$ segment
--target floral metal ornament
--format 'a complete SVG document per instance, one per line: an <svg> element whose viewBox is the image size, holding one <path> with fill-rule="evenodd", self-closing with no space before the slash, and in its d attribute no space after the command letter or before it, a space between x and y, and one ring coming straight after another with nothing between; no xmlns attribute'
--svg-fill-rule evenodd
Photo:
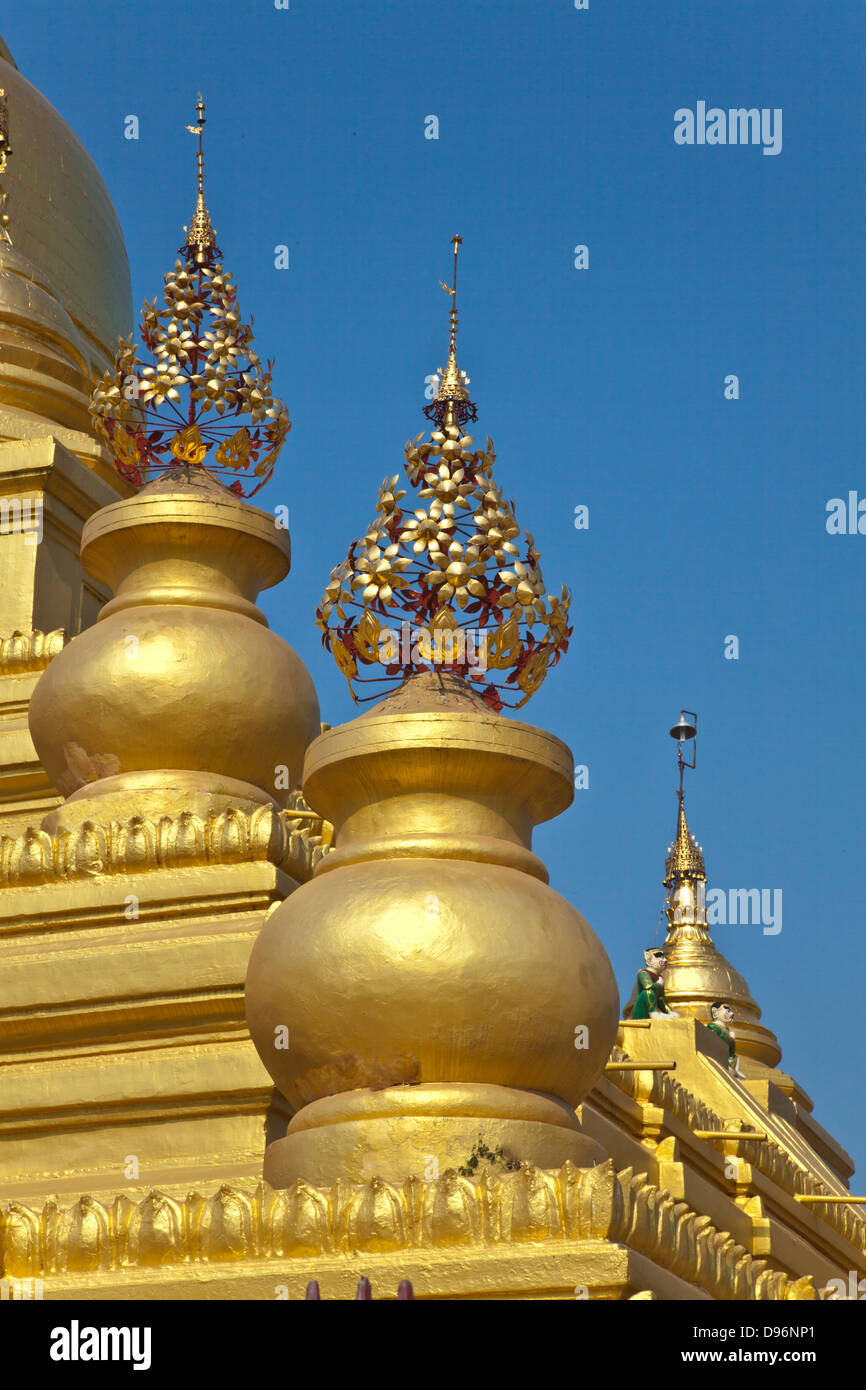
<svg viewBox="0 0 866 1390"><path fill-rule="evenodd" d="M460 237L453 238L454 285L444 287L451 298L449 363L434 379L434 399L424 412L435 425L429 440L421 433L406 444L404 471L417 497L410 501L397 473L380 484L375 516L363 536L352 543L345 560L334 569L316 616L323 643L348 681L354 700L375 699L414 672L445 669L475 683L482 698L495 710L525 705L568 648L570 594L564 586L559 597L548 597L542 577L539 552L530 533L520 530L512 502L504 498L493 476L494 448L489 436L480 450L464 425L478 416L468 391L469 379L456 364L456 272ZM359 688L370 684L373 692L360 696Z"/></svg>
<svg viewBox="0 0 866 1390"><path fill-rule="evenodd" d="M121 340L113 369L105 374L92 393L90 411L113 456L118 473L134 486L141 486L175 463L202 468L219 477L234 476L228 490L248 498L268 482L291 425L286 405L272 395L272 361L263 365L255 351L252 327L242 321L231 273L224 269L204 197L202 136L205 107L200 94L196 106L198 122L186 129L198 136L196 209L174 267L165 275L164 306L158 309L156 298L144 304L139 337L151 360L142 359L133 340Z"/></svg>

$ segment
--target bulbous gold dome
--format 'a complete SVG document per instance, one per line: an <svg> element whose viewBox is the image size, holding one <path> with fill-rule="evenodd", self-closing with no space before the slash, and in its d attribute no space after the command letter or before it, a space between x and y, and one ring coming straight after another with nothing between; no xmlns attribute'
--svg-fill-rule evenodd
<svg viewBox="0 0 866 1390"><path fill-rule="evenodd" d="M511 1144L522 1159L560 1163L577 1153L573 1109L587 1093L603 1067L617 1032L618 999L613 972L601 943L576 909L549 886L544 865L530 848L531 827L563 811L573 797L572 759L566 746L545 731L497 716L462 679L432 673L414 676L370 713L325 733L307 750L304 796L335 825L336 850L320 863L313 879L281 904L264 924L251 954L246 989L248 1023L254 1044L282 1092L299 1111L286 1139L271 1146L266 1179L283 1187L300 1172L338 1172L345 1159L353 1173L421 1172L433 1131L444 1167L470 1149L478 1127L494 1123L493 1139ZM384 1151L374 1134L392 1124ZM289 1031L290 1047L279 1047L280 1027ZM376 1115L365 1114L374 1090ZM359 1136L372 1123L369 1147ZM551 1150L548 1117L556 1116Z"/></svg>
<svg viewBox="0 0 866 1390"><path fill-rule="evenodd" d="M9 193L9 210L14 248L48 278L61 303L74 324L92 373L103 371L113 359L118 338L129 334L132 321L130 274L124 241L117 215L99 171L84 146L51 104L17 69L7 46L0 38L0 88L4 88L9 111L11 155L3 181ZM5 305L0 288L0 317Z"/></svg>
<svg viewBox="0 0 866 1390"><path fill-rule="evenodd" d="M386 1084L422 1081L484 1083L546 1093L576 1105L584 1098L608 1056L617 1021L616 998L608 959L591 927L567 900L533 876L503 865L407 858L399 861L358 863L313 879L275 911L263 928L252 954L247 985L248 1013L252 1037L281 1091L296 1108L344 1087L347 1069L349 1086L369 1085L376 1066ZM276 1052L272 1044L280 1023L290 1028L291 1048ZM575 1026L588 1028L587 1050L575 1048Z"/></svg>
<svg viewBox="0 0 866 1390"><path fill-rule="evenodd" d="M305 748L319 731L319 707L311 677L293 649L272 631L254 601L260 590L278 583L290 569L289 533L277 529L272 515L247 505L200 469L189 474L178 466L131 498L102 509L88 521L82 537L82 559L90 574L115 590L95 625L72 640L42 674L30 702L30 730L42 764L69 801L54 817L66 822L100 802L101 814L147 814L168 811L182 791L186 808L285 802L299 781Z"/></svg>

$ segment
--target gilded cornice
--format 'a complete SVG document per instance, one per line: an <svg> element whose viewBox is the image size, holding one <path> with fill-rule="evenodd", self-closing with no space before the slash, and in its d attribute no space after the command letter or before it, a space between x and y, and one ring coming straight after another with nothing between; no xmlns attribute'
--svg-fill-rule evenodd
<svg viewBox="0 0 866 1390"><path fill-rule="evenodd" d="M741 1133L743 1127L741 1121L725 1120L665 1071L647 1070L606 1073L606 1079L638 1102L655 1106L675 1116L690 1130L718 1131L728 1129ZM737 1142L736 1151L738 1155L791 1197L799 1194L837 1196L845 1192L843 1187L829 1191L825 1184L799 1165L773 1140L745 1140ZM866 1249L866 1221L850 1206L832 1204L828 1206L816 1206L811 1212L830 1225L845 1239L861 1250ZM611 1061L631 1060L626 1052L614 1047Z"/></svg>
<svg viewBox="0 0 866 1390"><path fill-rule="evenodd" d="M162 869L251 861L268 861L296 879L306 880L328 849L327 831L320 819L297 820L294 813L311 815L299 790L291 795L289 807L282 812L263 805L250 813L232 808L202 818L188 811L152 819L137 815L124 822L112 821L102 824L89 819L70 831L61 827L52 833L30 826L20 836L0 836L0 887L36 885Z"/></svg>
<svg viewBox="0 0 866 1390"><path fill-rule="evenodd" d="M33 673L43 670L65 645L67 638L66 630L60 629L45 633L37 629L29 632L15 631L8 637L0 639L0 676Z"/></svg>
<svg viewBox="0 0 866 1390"><path fill-rule="evenodd" d="M250 1190L223 1186L208 1199L194 1192L179 1201L155 1191L136 1203L119 1192L111 1203L86 1195L65 1209L51 1197L39 1211L13 1201L0 1216L0 1247L5 1275L20 1278L172 1266L214 1266L280 1259L404 1251L485 1247L493 1254L539 1241L568 1250L570 1242L605 1240L623 1244L719 1300L815 1300L811 1276L795 1280L752 1256L727 1233L629 1168L617 1175L610 1160L593 1168L579 1169L567 1162L559 1171L530 1168L472 1182L451 1170L430 1183L411 1177L400 1186L381 1181L316 1188L301 1180L279 1192L262 1183Z"/></svg>

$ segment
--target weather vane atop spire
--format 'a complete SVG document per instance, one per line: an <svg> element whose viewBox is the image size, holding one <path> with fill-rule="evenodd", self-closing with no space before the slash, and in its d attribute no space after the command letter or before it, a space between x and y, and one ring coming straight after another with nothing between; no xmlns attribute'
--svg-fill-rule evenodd
<svg viewBox="0 0 866 1390"><path fill-rule="evenodd" d="M204 199L204 174L203 129L205 122L205 104L200 92L196 104L197 124L185 126L188 132L198 136L198 148L196 153L197 175L197 199L194 215L189 228L183 227L188 241L180 248L179 253L193 259L197 265L214 265L223 255L216 244L216 236Z"/></svg>
<svg viewBox="0 0 866 1390"><path fill-rule="evenodd" d="M470 399L468 389L470 377L459 369L456 354L456 341L458 326L458 316L456 304L458 254L463 238L456 234L452 239L453 255L453 286L438 282L451 298L450 315L449 351L446 368L439 367L433 379L434 391L433 401L424 410L425 415L441 427L451 425L460 426L477 419L477 408Z"/></svg>
<svg viewBox="0 0 866 1390"><path fill-rule="evenodd" d="M0 88L0 174L5 174L8 164L8 157L13 153L9 141L9 131L8 108L5 89ZM9 216L6 210L8 192L0 185L0 240L12 245L12 239L9 227Z"/></svg>

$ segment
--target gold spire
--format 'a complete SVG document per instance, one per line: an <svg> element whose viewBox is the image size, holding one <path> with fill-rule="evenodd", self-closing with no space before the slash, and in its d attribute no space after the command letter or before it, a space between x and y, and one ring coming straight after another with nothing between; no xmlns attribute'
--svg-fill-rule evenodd
<svg viewBox="0 0 866 1390"><path fill-rule="evenodd" d="M449 350L446 368L439 367L434 377L435 387L434 399L424 412L428 419L436 421L440 427L461 426L469 420L477 419L476 405L470 400L468 388L471 379L458 366L456 351L456 340L458 328L458 316L456 304L458 252L463 240L461 236L456 235L452 238L453 256L453 279L451 287L440 280L440 285L450 297L451 302L449 316Z"/></svg>
<svg viewBox="0 0 866 1390"><path fill-rule="evenodd" d="M235 479L226 486L240 496L251 496L268 482L291 424L285 404L273 395L272 362L263 364L255 350L252 326L242 322L233 275L223 267L204 200L202 132L205 106L200 94L196 106L199 124L186 128L198 136L196 211L174 269L164 276L163 307L157 310L157 300L145 301L140 330L141 345L152 360L148 361L132 338L120 342L114 365L99 381L91 397L91 412L113 455L118 473L134 486L142 486L175 462Z"/></svg>
<svg viewBox="0 0 866 1390"><path fill-rule="evenodd" d="M379 699L386 687L402 683L408 676L440 667L476 684L480 696L497 712L507 704L519 709L535 692L568 649L570 595L564 587L559 597L548 595L541 572L539 551L530 532L520 530L512 503L503 496L493 475L494 445L488 435L485 448L474 449L474 436L464 432L464 421L477 415L456 362L456 267L461 238L454 236L454 285L445 287L452 299L449 364L425 413L435 423L428 442L422 442L423 432L405 444L405 474L417 497L400 506L407 493L396 473L381 483L374 519L333 571L316 616L324 641L356 699L355 683L376 687L366 698ZM378 668L380 672L360 675L360 667Z"/></svg>
<svg viewBox="0 0 866 1390"><path fill-rule="evenodd" d="M205 123L205 104L199 92L196 107L198 119L196 126L186 126L187 131L198 136L198 148L196 153L197 175L197 199L194 214L189 227L183 227L187 238L179 253L185 255L199 265L211 265L222 256L216 244L216 234L211 222L204 198L203 170L204 166L203 139L203 127Z"/></svg>
<svg viewBox="0 0 866 1390"><path fill-rule="evenodd" d="M9 140L9 130L8 107L5 89L0 87L0 174L5 174L8 164L8 159L12 152ZM0 184L0 240L12 245L12 239L9 227L10 220L6 207L8 196L7 191Z"/></svg>
<svg viewBox="0 0 866 1390"><path fill-rule="evenodd" d="M775 1036L761 1021L761 1012L744 977L734 969L712 940L708 925L705 864L701 847L689 830L685 812L682 779L683 768L691 765L683 761L681 743L677 753L680 772L679 801L676 838L669 848L665 868L667 933L664 948L667 958L665 993L670 1006L677 1012L710 1022L712 1003L723 1000L735 1010L738 1054L774 1069L781 1057L781 1049ZM774 1072L774 1079L784 1085L782 1074Z"/></svg>
<svg viewBox="0 0 866 1390"><path fill-rule="evenodd" d="M764 1075L759 1069L752 1069L753 1062L774 1069L781 1058L781 1049L775 1035L761 1021L761 1011L750 991L747 981L728 961L711 938L707 919L706 876L702 851L689 832L680 788L676 840L669 848L664 883L668 890L666 904L667 930L664 948L667 959L665 994L670 1007L678 1014L697 1018L706 1023L711 1022L711 1004L724 1000L734 1009L738 1056L749 1058L748 1075ZM772 1079L790 1094L793 1083L782 1073L773 1070ZM636 998L636 986L623 1015L630 1017Z"/></svg>
<svg viewBox="0 0 866 1390"><path fill-rule="evenodd" d="M695 838L690 834L685 814L683 793L681 789L678 793L679 803L676 838L671 846L666 860L664 884L669 887L676 881L686 879L706 881L706 874L702 851Z"/></svg>

